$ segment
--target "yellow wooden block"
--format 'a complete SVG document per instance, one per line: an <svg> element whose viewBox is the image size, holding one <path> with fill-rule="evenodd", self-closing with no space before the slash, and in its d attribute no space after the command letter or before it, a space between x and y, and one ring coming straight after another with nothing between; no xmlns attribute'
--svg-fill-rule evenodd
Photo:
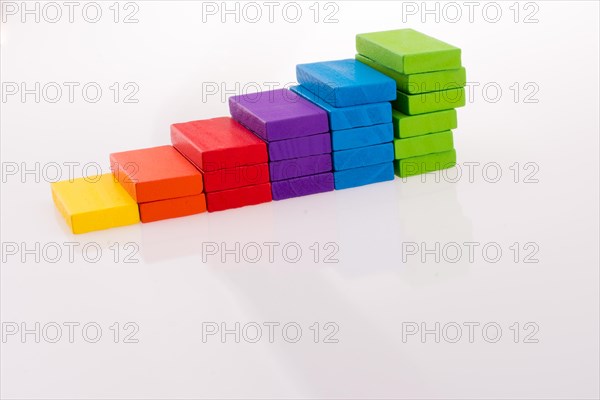
<svg viewBox="0 0 600 400"><path fill-rule="evenodd" d="M63 216L74 234L133 224L140 221L137 203L114 178L111 173L104 175L57 182L51 184L52 194L55 205Z"/></svg>

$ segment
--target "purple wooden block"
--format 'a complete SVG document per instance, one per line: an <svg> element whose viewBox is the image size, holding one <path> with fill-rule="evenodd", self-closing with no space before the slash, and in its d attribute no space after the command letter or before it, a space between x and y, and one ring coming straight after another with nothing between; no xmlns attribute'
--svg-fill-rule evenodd
<svg viewBox="0 0 600 400"><path fill-rule="evenodd" d="M286 160L277 161L269 163L271 181L277 181L332 171L332 157L330 153Z"/></svg>
<svg viewBox="0 0 600 400"><path fill-rule="evenodd" d="M331 138L330 133L325 133L314 135L284 140L267 143L270 162L275 161L298 158L327 153L331 153Z"/></svg>
<svg viewBox="0 0 600 400"><path fill-rule="evenodd" d="M273 200L281 200L294 197L298 197L313 194L330 191L334 191L334 183L333 172L324 173L274 182L271 183L272 193Z"/></svg>
<svg viewBox="0 0 600 400"><path fill-rule="evenodd" d="M328 115L324 110L286 88L262 92L229 97L229 105L231 116L267 142L281 140L327 132L329 128Z"/></svg>

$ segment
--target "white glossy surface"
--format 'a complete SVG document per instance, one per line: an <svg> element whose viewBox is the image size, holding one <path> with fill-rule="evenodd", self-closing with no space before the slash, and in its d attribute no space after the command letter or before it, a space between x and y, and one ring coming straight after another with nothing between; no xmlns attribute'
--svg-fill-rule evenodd
<svg viewBox="0 0 600 400"><path fill-rule="evenodd" d="M449 398L598 398L599 353L598 198L598 4L594 2L537 2L539 24L514 23L510 3L502 4L503 18L494 25L475 13L475 23L421 22L418 16L408 18L408 25L461 47L469 81L480 83L466 108L461 109L455 139L463 174L457 182L415 178L228 211L75 236L69 234L52 204L48 182L31 177L6 176L2 185L2 242L28 245L71 242L97 243L104 249L99 263L88 263L77 252L73 263L65 254L55 263L2 253L1 308L3 326L79 322L73 343L68 342L66 327L58 343L11 335L2 344L1 393L4 398ZM2 82L98 82L105 91L99 103L61 101L55 104L10 98L1 104L1 153L4 170L15 163L96 162L108 170L108 153L168 143L168 123L228 114L226 104L217 96L202 97L203 81L243 88L248 83L293 82L295 63L353 57L355 33L401 27L401 2L339 2L338 24L315 23L307 2L300 23L287 23L276 13L276 23L221 23L216 16L203 23L201 2L139 2L138 24L112 24L109 4L102 5L107 17L98 23L22 23L12 17L2 24ZM203 344L202 328L205 323L297 322L304 332L298 344L287 343L278 330L273 344L265 336L257 343L210 336ZM212 242L243 246L253 242L296 243L304 252L299 263L287 262L278 251L272 264L265 253L258 263L203 255L203 247ZM465 327L459 343L401 335L413 323L480 323L470 344ZM433 247L436 241L449 250L449 243L479 242L472 263L465 252L458 262L416 256L401 257L411 242ZM109 86L114 82L139 84L138 104L113 103ZM112 323L137 323L139 343L113 343ZM338 263L313 262L312 243L336 243ZM503 177L495 184L493 164L485 178L479 165L470 182L465 167L468 162L498 163ZM78 329L87 322L98 323L104 331L98 344L86 343ZM498 343L487 343L479 328L486 323L498 323L503 333ZM480 250L485 243L496 243L504 253L498 263L487 262ZM495 104L482 98L481 86L496 81L503 95ZM124 263L124 245L131 242L139 248L138 263ZM336 343L323 343L324 323L337 323ZM527 81L538 85L537 103L523 103ZM523 263L529 241L539 248L538 263ZM527 321L538 326L537 343L524 343ZM524 163L535 163L537 182L523 183L531 169ZM310 325L321 323L320 343L314 343ZM510 86L519 81L521 98L516 104ZM522 248L516 263L511 246L517 241ZM521 323L518 344L509 327ZM115 264L110 245L122 248ZM520 162L518 184L510 166Z"/></svg>

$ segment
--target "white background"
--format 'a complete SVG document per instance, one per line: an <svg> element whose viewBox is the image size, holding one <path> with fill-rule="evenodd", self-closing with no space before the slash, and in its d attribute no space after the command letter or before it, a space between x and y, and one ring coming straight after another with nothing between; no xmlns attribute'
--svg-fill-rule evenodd
<svg viewBox="0 0 600 400"><path fill-rule="evenodd" d="M313 2L301 3L301 20L293 24L294 8L283 18L281 2L269 22L267 4L258 3L264 15L258 23L249 23L255 12L239 3L240 16L224 16L221 2L204 5L204 11L219 8L214 16L204 12L202 2L137 1L132 7L121 3L118 24L110 2L100 4L103 14L99 23L85 21L80 3L70 24L66 5L57 23L5 14L2 24L1 71L4 96L1 103L2 221L1 317L4 330L40 327L40 343L33 334L4 335L1 363L1 393L4 398L378 398L599 398L598 191L598 2L501 2L486 8L479 2L470 23L467 4L456 2L463 15L459 22L449 22L455 11L439 3L440 22L434 14L422 16L422 2L338 2L331 6L320 5L316 23ZM412 27L462 48L471 89L467 106L459 110L459 127L454 134L460 167L448 172L307 197L76 236L70 234L51 201L50 184L59 163L63 180L70 176L65 163L75 162L74 176L94 174L96 164L109 171L108 153L169 143L170 123L227 115L227 95L293 83L297 63L353 57L355 33ZM7 95L6 88L21 84L78 82L72 103L65 85L62 99L53 104L54 91L36 96ZM259 343L250 343L253 329L236 344L234 335L201 337L207 322L264 326ZM240 258L203 253L212 242L229 249L255 242L263 249L262 259L252 264L253 251ZM115 102L110 86L117 82L124 96L126 83L137 85L136 103ZM104 91L95 104L82 97L81 86L95 81ZM81 249L86 244L103 248L99 262L85 261ZM297 263L283 257L281 248L289 243L303 250ZM280 328L288 322L302 327L302 339L293 344L294 329L284 337ZM410 326L434 330L437 322L441 335L406 335ZM127 321L136 325L138 343L124 343ZM103 328L98 343L88 343L95 330L81 331L86 322ZM264 242L279 242L271 263ZM336 343L325 343L324 335L337 325ZM279 322L271 344L265 322ZM62 327L62 338L52 344L54 322ZM77 242L74 259L70 261L65 242ZM67 322L80 323L69 343ZM136 10L137 23L122 23L123 17ZM327 264L324 246L339 250ZM470 342L466 323L479 323ZM434 250L437 242L441 250L422 259L424 247ZM453 344L455 323L462 327L462 337ZM478 244L471 260L465 242ZM457 246L464 252L458 262L451 262ZM114 322L120 323L118 343L114 343ZM334 11L337 22L324 23L325 16ZM311 325L320 323L317 344ZM495 328L500 326L502 335L494 344ZM321 248L315 263L314 242ZM503 15L493 24L498 6ZM494 263L495 247L503 252ZM206 92L223 85L216 95Z"/></svg>

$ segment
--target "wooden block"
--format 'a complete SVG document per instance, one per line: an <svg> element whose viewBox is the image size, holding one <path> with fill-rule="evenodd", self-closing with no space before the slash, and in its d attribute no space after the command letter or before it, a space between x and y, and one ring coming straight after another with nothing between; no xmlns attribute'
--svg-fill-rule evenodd
<svg viewBox="0 0 600 400"><path fill-rule="evenodd" d="M51 188L53 200L57 208L64 218L73 233L77 234L138 223L140 221L138 207L135 201L110 173L95 177L90 177L75 179L71 181L66 180L52 183Z"/></svg>
<svg viewBox="0 0 600 400"><path fill-rule="evenodd" d="M237 208L249 205L253 205L272 201L271 185L270 183L261 184L216 192L206 194L207 208L209 212L221 211L228 209Z"/></svg>
<svg viewBox="0 0 600 400"><path fill-rule="evenodd" d="M298 158L327 153L331 153L331 135L328 133L314 135L272 142L268 143L268 152L270 161L275 161Z"/></svg>
<svg viewBox="0 0 600 400"><path fill-rule="evenodd" d="M366 185L386 181L394 180L394 167L392 162L387 162L385 163L357 168L334 172L334 177L335 189L339 190Z"/></svg>
<svg viewBox="0 0 600 400"><path fill-rule="evenodd" d="M402 178L450 168L456 165L456 152L454 149L444 152L409 158L394 161L395 174Z"/></svg>
<svg viewBox="0 0 600 400"><path fill-rule="evenodd" d="M345 170L393 161L394 159L394 147L392 142L376 145L340 151L336 151L332 153L334 171Z"/></svg>
<svg viewBox="0 0 600 400"><path fill-rule="evenodd" d="M171 125L171 141L175 148L194 164L204 172L208 172L217 170L264 163L268 161L266 143L240 124L229 117L221 117L212 119L179 123Z"/></svg>
<svg viewBox="0 0 600 400"><path fill-rule="evenodd" d="M330 153L278 161L269 162L271 182L284 180L332 171L332 161Z"/></svg>
<svg viewBox="0 0 600 400"><path fill-rule="evenodd" d="M199 194L197 195L187 196L144 203L139 204L140 219L144 223L152 222L161 220L198 214L206 211L206 202L204 194Z"/></svg>
<svg viewBox="0 0 600 400"><path fill-rule="evenodd" d="M434 133L403 139L394 139L394 150L396 159L402 159L420 156L433 153L438 153L452 150L454 148L452 131L447 131Z"/></svg>
<svg viewBox="0 0 600 400"><path fill-rule="evenodd" d="M329 131L328 115L324 110L286 88L262 92L229 97L229 106L232 117L267 142L317 134Z"/></svg>
<svg viewBox="0 0 600 400"><path fill-rule="evenodd" d="M415 115L456 108L461 107L465 105L465 95L464 88L459 88L433 92L410 95L398 91L398 98L392 104L393 108L409 115Z"/></svg>
<svg viewBox="0 0 600 400"><path fill-rule="evenodd" d="M393 118L394 136L397 138L407 138L426 134L454 129L457 127L457 113L455 109L449 109L435 112L416 115L408 115L393 109Z"/></svg>
<svg viewBox="0 0 600 400"><path fill-rule="evenodd" d="M358 34L356 38L356 48L357 52L382 65L404 74L411 74L435 71L457 69L461 67L461 49L412 29L395 30Z"/></svg>
<svg viewBox="0 0 600 400"><path fill-rule="evenodd" d="M139 203L149 202L171 198L194 195L202 193L203 187L201 173L172 146L161 146L150 148L114 153L110 155L111 168L115 177L133 198Z"/></svg>
<svg viewBox="0 0 600 400"><path fill-rule="evenodd" d="M330 61L296 65L297 80L300 84L326 102L335 107L345 107L357 105L390 101L396 99L396 85L392 79L369 67L353 59L346 59L342 60Z"/></svg>
<svg viewBox="0 0 600 400"><path fill-rule="evenodd" d="M300 84L289 89L317 105L328 113L330 130L343 130L374 125L378 124L389 123L392 118L392 108L390 102L384 102L374 103L345 107L335 107L324 101Z"/></svg>
<svg viewBox="0 0 600 400"><path fill-rule="evenodd" d="M393 141L393 126L392 122L387 124L381 124L364 127L335 131L331 131L332 145L333 152L337 151L369 146Z"/></svg>
<svg viewBox="0 0 600 400"><path fill-rule="evenodd" d="M273 200L280 200L326 192L334 190L334 183L333 174L330 172L295 178L281 181L272 182L272 190Z"/></svg>
<svg viewBox="0 0 600 400"><path fill-rule="evenodd" d="M270 182L269 163L258 164L218 170L204 173L204 189L206 193L236 188Z"/></svg>
<svg viewBox="0 0 600 400"><path fill-rule="evenodd" d="M458 69L411 74L402 74L384 66L362 55L358 54L354 57L359 61L395 80L397 86L397 90L409 94L416 94L462 87L466 86L466 71L464 67Z"/></svg>

